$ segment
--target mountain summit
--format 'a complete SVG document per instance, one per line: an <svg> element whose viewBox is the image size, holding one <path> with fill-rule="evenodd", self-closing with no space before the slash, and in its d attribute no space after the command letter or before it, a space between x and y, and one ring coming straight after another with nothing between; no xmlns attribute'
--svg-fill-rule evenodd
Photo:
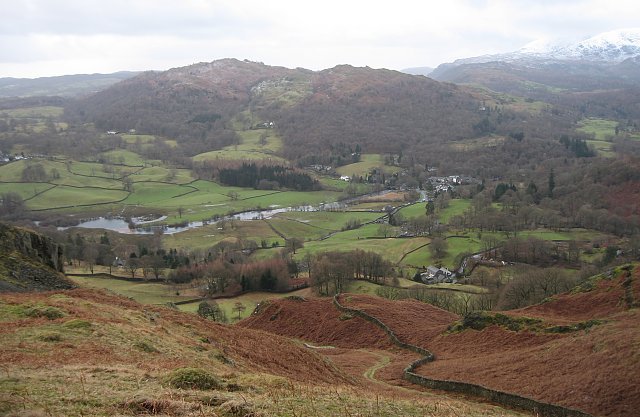
<svg viewBox="0 0 640 417"><path fill-rule="evenodd" d="M609 63L619 63L627 59L640 56L640 28L629 28L602 33L580 41L572 42L550 39L541 39L533 41L516 51L506 53L485 55L474 57L459 59L449 64L443 64L440 66L457 66L465 64L477 64L497 61L508 62L550 60L570 60L591 61Z"/></svg>
<svg viewBox="0 0 640 417"><path fill-rule="evenodd" d="M571 43L543 40L533 41L515 53L521 56L531 55L546 58L596 61L621 62L627 59L640 55L640 28L634 28L630 29L623 29L602 33L584 40Z"/></svg>
<svg viewBox="0 0 640 417"><path fill-rule="evenodd" d="M514 52L459 59L451 63L442 64L428 75L434 80L470 84L479 84L497 91L521 94L531 94L531 82L562 89L586 91L594 91L600 89L618 89L638 86L640 82L640 28L632 28L602 33L584 40L571 42L545 39L537 40Z"/></svg>

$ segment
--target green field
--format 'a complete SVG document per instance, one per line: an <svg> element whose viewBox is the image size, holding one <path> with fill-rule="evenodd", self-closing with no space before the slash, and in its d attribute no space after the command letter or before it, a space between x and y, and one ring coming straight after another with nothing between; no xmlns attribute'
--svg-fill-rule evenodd
<svg viewBox="0 0 640 417"><path fill-rule="evenodd" d="M469 237L465 238L452 237L445 240L448 245L447 254L443 259L437 260L432 257L428 246L423 247L409 254L403 259L402 264L409 267L425 267L430 265L441 264L445 267L450 268L457 268L455 261L458 254L463 253L474 253L480 251L482 247L481 242L476 238Z"/></svg>
<svg viewBox="0 0 640 417"><path fill-rule="evenodd" d="M118 149L114 150L101 153L100 156L106 160L112 163L125 165L130 166L137 166L141 167L151 162L144 159L136 153L125 149ZM159 161L153 161L157 163Z"/></svg>
<svg viewBox="0 0 640 417"><path fill-rule="evenodd" d="M601 140L586 140L587 144L592 147L597 151L598 155L606 157L614 157L615 153L613 150L613 143Z"/></svg>
<svg viewBox="0 0 640 417"><path fill-rule="evenodd" d="M288 163L285 159L275 154L283 147L281 138L277 136L273 130L267 129L261 129L257 130L236 131L240 142L236 145L231 145L219 150L210 151L193 156L193 160L197 162L204 161L214 161L217 159L240 160L261 160L265 159L279 162ZM261 135L266 135L263 145L260 142Z"/></svg>
<svg viewBox="0 0 640 417"><path fill-rule="evenodd" d="M273 231L265 221L257 220L253 221L236 221L224 225L216 223L193 229L184 232L163 236L163 244L165 248L175 248L185 250L192 250L207 249L224 240L233 240L242 239L251 240L260 245L263 239L267 242L269 248L273 242L278 242L281 248L284 244L284 240ZM276 254L270 254L269 258Z"/></svg>
<svg viewBox="0 0 640 417"><path fill-rule="evenodd" d="M596 118L587 118L579 121L576 130L583 133L593 134L595 139L599 141L603 141L615 136L615 129L618 125L618 121Z"/></svg>
<svg viewBox="0 0 640 417"><path fill-rule="evenodd" d="M0 110L0 117L6 117L19 119L20 118L42 119L62 117L65 108L56 106L41 106L39 107L30 107L10 109Z"/></svg>
<svg viewBox="0 0 640 417"><path fill-rule="evenodd" d="M449 202L449 206L441 210L437 213L440 221L445 224L448 224L452 216L461 215L471 206L471 200L454 199Z"/></svg>
<svg viewBox="0 0 640 417"><path fill-rule="evenodd" d="M313 254L330 251L348 251L359 249L366 251L372 251L379 254L391 262L395 264L399 262L405 254L429 242L429 238L379 238L378 230L379 225L364 226L359 229L339 233L325 240L306 242L304 247L298 251L297 257L302 257L308 253Z"/></svg>
<svg viewBox="0 0 640 417"><path fill-rule="evenodd" d="M0 183L0 195L9 192L14 192L19 194L24 200L31 198L38 193L42 192L56 186L52 184L42 183Z"/></svg>
<svg viewBox="0 0 640 417"><path fill-rule="evenodd" d="M441 223L446 224L450 221L451 217L458 215L462 215L471 205L471 200L454 199L449 202L447 207L441 210L435 211ZM399 210L399 213L407 219L410 218L425 216L426 214L426 203L423 202L419 202L403 208Z"/></svg>
<svg viewBox="0 0 640 417"><path fill-rule="evenodd" d="M149 181L166 182L178 184L188 184L195 180L188 169L183 169L173 170L158 166L154 166L152 167L148 167L137 171L133 174L130 177L133 182L147 182Z"/></svg>
<svg viewBox="0 0 640 417"><path fill-rule="evenodd" d="M254 292L227 299L216 299L215 301L225 313L230 322L237 321L238 316L238 312L232 310L237 302L239 302L246 308L240 315L241 319L249 317L255 309L258 303L268 300L277 299L293 296L307 296L310 294L310 290L306 289L302 289L293 292L281 294L265 292ZM181 311L192 312L196 312L200 303L201 302L195 302L177 306Z"/></svg>
<svg viewBox="0 0 640 417"><path fill-rule="evenodd" d="M57 186L46 191L28 201L28 207L33 210L39 210L55 208L87 206L112 202L117 202L127 197L128 193L122 190L110 190L95 188L75 188L64 186Z"/></svg>
<svg viewBox="0 0 640 417"><path fill-rule="evenodd" d="M421 217L426 215L426 202L420 202L410 205L399 210L399 212L405 219Z"/></svg>
<svg viewBox="0 0 640 417"><path fill-rule="evenodd" d="M80 286L85 287L103 289L107 289L116 293L133 299L141 303L148 304L165 304L170 302L183 301L193 299L193 296L188 296L176 295L176 290L168 285L157 283L133 282L111 278L97 277L78 277L74 276L69 278Z"/></svg>
<svg viewBox="0 0 640 417"><path fill-rule="evenodd" d="M339 231L350 221L358 221L363 224L381 217L381 213L361 212L323 211L310 211L306 212L302 211L298 212L294 212L279 213L274 217L278 219L288 220L305 224L309 226L321 229L325 231Z"/></svg>
<svg viewBox="0 0 640 417"><path fill-rule="evenodd" d="M349 164L336 168L336 172L341 175L351 176L354 175L366 177L367 174L371 172L375 168L380 168L386 173L392 173L400 171L399 167L385 165L383 156L379 154L362 154L360 162Z"/></svg>

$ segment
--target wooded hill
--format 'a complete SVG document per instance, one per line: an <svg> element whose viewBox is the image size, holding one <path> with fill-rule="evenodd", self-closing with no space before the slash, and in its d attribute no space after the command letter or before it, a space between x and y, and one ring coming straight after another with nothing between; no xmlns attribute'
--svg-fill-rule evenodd
<svg viewBox="0 0 640 417"><path fill-rule="evenodd" d="M449 84L439 83L421 76L413 76L393 71L341 66L319 72L268 66L258 63L225 59L157 73L149 72L127 80L87 98L78 101L67 108L67 115L71 120L93 122L100 130L138 131L172 137L190 145L189 154L221 147L233 143L232 121L248 129L263 121L273 121L285 142L286 156L297 157L311 153L326 152L329 146L341 143L359 143L369 152L396 152L415 143L454 140L474 134L473 128L484 116L477 111L482 101L466 90Z"/></svg>

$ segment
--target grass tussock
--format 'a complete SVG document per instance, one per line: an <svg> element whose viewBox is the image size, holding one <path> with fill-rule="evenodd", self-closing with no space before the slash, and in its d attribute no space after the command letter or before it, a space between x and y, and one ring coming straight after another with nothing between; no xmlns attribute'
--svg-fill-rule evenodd
<svg viewBox="0 0 640 417"><path fill-rule="evenodd" d="M202 369L196 368L180 368L175 370L167 377L167 381L170 386L174 388L183 389L212 390L222 388L222 383L218 378L212 374Z"/></svg>
<svg viewBox="0 0 640 417"><path fill-rule="evenodd" d="M53 320L61 318L65 315L63 311L56 307L50 306L37 305L28 308L24 310L24 314L28 317L37 318L44 317L50 320Z"/></svg>

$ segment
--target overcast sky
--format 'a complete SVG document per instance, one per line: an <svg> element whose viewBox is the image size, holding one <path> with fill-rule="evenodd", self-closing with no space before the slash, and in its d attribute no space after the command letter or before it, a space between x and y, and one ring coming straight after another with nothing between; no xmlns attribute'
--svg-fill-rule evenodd
<svg viewBox="0 0 640 417"><path fill-rule="evenodd" d="M320 70L340 64L395 69L422 66L434 66L460 58L515 50L536 39L553 37L582 39L605 31L640 26L640 0L385 0L94 0L0 0L0 77L34 77L86 73L108 73L123 70L160 70L228 57L260 61L266 64Z"/></svg>

